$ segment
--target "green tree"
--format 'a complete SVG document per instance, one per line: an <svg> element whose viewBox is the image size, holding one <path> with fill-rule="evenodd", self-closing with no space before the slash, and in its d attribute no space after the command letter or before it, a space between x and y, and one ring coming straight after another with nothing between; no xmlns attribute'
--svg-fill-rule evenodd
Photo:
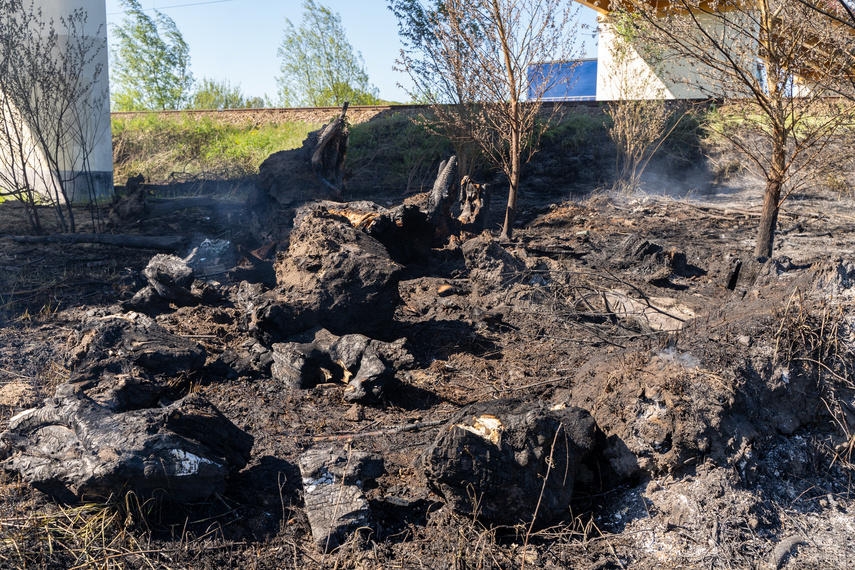
<svg viewBox="0 0 855 570"><path fill-rule="evenodd" d="M303 19L299 28L287 19L283 40L278 50L278 54L282 62L280 67L281 75L278 79L282 104L286 106L337 106L348 100L352 104L377 104L379 100L377 89L370 83L361 54L355 51L346 38L340 15L311 0L305 0L303 4Z"/></svg>
<svg viewBox="0 0 855 570"><path fill-rule="evenodd" d="M137 0L119 0L126 14L121 24L113 29L117 43L111 50L112 108L121 111L144 110L172 110L184 108L191 100L194 79L189 70L190 61L189 48L173 20L155 9L153 18L146 14Z"/></svg>
<svg viewBox="0 0 855 570"><path fill-rule="evenodd" d="M195 109L228 109L251 108L260 108L265 106L265 100L260 97L246 97L242 92L239 84L232 86L229 80L218 80L203 78L193 94L191 107Z"/></svg>

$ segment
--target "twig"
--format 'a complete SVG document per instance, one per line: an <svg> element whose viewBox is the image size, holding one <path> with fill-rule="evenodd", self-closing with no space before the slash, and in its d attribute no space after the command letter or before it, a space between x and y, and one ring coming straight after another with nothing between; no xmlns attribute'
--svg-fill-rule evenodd
<svg viewBox="0 0 855 570"><path fill-rule="evenodd" d="M547 468L544 478L541 491L539 495L531 521L524 540L522 559L521 570L525 569L528 551L528 545L538 512L541 505L551 470L554 464L553 456L558 436L564 428L563 424L560 424L558 429L555 434L552 444L549 456L546 462Z"/></svg>
<svg viewBox="0 0 855 570"><path fill-rule="evenodd" d="M527 385L513 388L506 389L506 391L519 391L550 384L564 381L574 378L571 376L563 376L558 378L532 383Z"/></svg>

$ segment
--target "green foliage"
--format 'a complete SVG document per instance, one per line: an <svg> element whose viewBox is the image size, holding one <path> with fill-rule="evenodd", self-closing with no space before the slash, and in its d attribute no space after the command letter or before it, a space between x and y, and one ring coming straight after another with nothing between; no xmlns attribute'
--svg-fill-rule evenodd
<svg viewBox="0 0 855 570"><path fill-rule="evenodd" d="M115 111L154 110L174 110L183 108L190 100L194 80L189 70L190 61L189 48L173 20L161 12L155 11L155 17L151 18L145 13L137 0L119 0L126 12L121 24L113 28L117 41L111 52L112 103Z"/></svg>
<svg viewBox="0 0 855 570"><path fill-rule="evenodd" d="M227 109L250 108L262 108L266 105L264 99L259 97L247 97L243 95L239 84L232 86L229 80L218 81L213 79L203 78L193 94L191 109Z"/></svg>
<svg viewBox="0 0 855 570"><path fill-rule="evenodd" d="M437 136L421 125L402 115L393 116L358 124L351 127L348 154L346 165L348 170L348 190L373 189L408 193L429 190L436 176L436 169L440 160L452 154L452 148L447 139Z"/></svg>
<svg viewBox="0 0 855 570"><path fill-rule="evenodd" d="M281 60L281 76L277 78L280 88L280 96L284 106L338 106L347 101L355 105L379 104L377 88L370 84L361 54L355 51L346 38L340 15L311 0L303 0L303 21L299 28L287 19L283 40L277 52Z"/></svg>
<svg viewBox="0 0 855 570"><path fill-rule="evenodd" d="M141 172L150 182L164 182L177 173L184 175L197 175L207 178L237 178L256 175L261 162L275 152L299 147L308 133L319 128L318 124L294 122L256 126L248 122L243 125L220 124L206 117L198 118L183 114L174 118L152 114L129 119L117 118L112 121L115 174L116 183L121 183L130 176Z"/></svg>

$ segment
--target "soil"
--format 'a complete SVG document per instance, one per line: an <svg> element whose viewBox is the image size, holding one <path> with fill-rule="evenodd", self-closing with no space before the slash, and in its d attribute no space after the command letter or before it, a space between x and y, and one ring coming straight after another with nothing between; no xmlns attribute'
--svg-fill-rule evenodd
<svg viewBox="0 0 855 570"><path fill-rule="evenodd" d="M170 332L195 340L208 351L209 366L186 382L255 439L251 461L230 479L226 493L197 504L174 505L125 502L85 507L63 505L7 475L0 489L0 564L7 566L338 568L842 568L855 566L855 497L852 490L855 413L851 365L855 341L851 318L855 293L846 264L855 236L850 199L818 195L791 199L781 217L774 258L761 264L751 258L761 197L747 187L689 199L599 193L568 202L563 192L542 190L523 197L514 243L498 244L495 236L462 236L405 269L393 318L382 341L405 337L416 362L396 388L377 404L351 404L343 399L344 384L321 384L309 390L285 389L251 366L223 376L215 364L224 353L250 358L260 345L245 332L240 308L227 299L236 286L220 271L205 276L224 301L163 310L156 321ZM611 442L611 477L579 485L565 520L559 526L492 527L450 511L426 483L417 458L436 440L440 425L465 405L503 398L578 406L588 411ZM97 245L39 246L0 239L0 412L3 421L47 397L70 375L65 367L68 337L85 319L111 312L143 287L139 274L156 252ZM385 474L364 490L377 524L326 555L313 543L302 497L298 456L318 445L376 453L384 459ZM231 240L252 248L241 213L196 208L113 230L143 235L185 235L196 245L206 238ZM27 234L23 211L6 202L0 206L3 233ZM478 256L492 243L508 256L498 270ZM497 225L503 200L495 196L490 227ZM86 520L109 521L94 533ZM465 246L477 238L484 247Z"/></svg>

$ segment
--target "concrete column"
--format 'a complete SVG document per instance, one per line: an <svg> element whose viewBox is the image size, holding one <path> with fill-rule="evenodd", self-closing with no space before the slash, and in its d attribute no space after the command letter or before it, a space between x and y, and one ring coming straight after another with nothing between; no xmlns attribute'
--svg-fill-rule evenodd
<svg viewBox="0 0 855 570"><path fill-rule="evenodd" d="M88 16L84 34L87 39L94 39L101 47L98 57L85 72L91 76L94 72L99 64L101 68L92 97L106 97L96 116L89 116L86 137L92 147L88 160L96 196L103 198L111 196L113 189L113 162L110 117L106 6L104 0L36 0L36 6L41 8L44 17L48 20L52 19L58 23L59 19L78 9L84 10ZM89 201L88 181L78 175L72 188L72 201ZM79 149L73 149L68 155L68 174L72 176L83 171L84 167L79 158ZM63 30L60 25L56 30Z"/></svg>
<svg viewBox="0 0 855 570"><path fill-rule="evenodd" d="M660 53L643 53L634 46L620 46L620 38L615 31L609 16L598 16L599 34L597 84L597 100L602 101L655 99L705 99L719 91L710 81L710 72L699 69L697 64L691 63L682 58L676 58L664 51ZM712 21L708 24L713 33L719 33L722 28ZM704 20L703 15L698 18Z"/></svg>
<svg viewBox="0 0 855 570"><path fill-rule="evenodd" d="M78 137L70 137L60 145L62 149L58 158L59 168L69 199L74 202L87 202L93 192L95 197L103 199L111 196L113 188L113 169L111 131L109 108L109 90L105 0L35 0L34 10L40 10L45 27L43 31L33 30L34 34L47 34L51 28L59 34L58 42L60 51L76 44L74 38L70 38L68 29L61 24L61 19L66 18L75 10L84 10L88 20L83 28L75 30L75 34L96 42L88 57L96 55L97 45L101 48L94 60L83 70L85 80L95 77L95 87L87 101L80 102L76 112L65 112L66 122L64 128L83 134ZM40 147L35 137L25 135L33 131L33 125L18 115L17 110L5 111L19 120L26 139L32 142L33 146L25 167L27 171L36 174L28 177L35 190L57 198L55 190L56 178L49 175L46 164L44 147ZM40 106L46 110L46 116L55 115L59 102L44 96ZM30 10L29 0L23 0L24 10ZM97 107L92 104L100 98L103 104Z"/></svg>

